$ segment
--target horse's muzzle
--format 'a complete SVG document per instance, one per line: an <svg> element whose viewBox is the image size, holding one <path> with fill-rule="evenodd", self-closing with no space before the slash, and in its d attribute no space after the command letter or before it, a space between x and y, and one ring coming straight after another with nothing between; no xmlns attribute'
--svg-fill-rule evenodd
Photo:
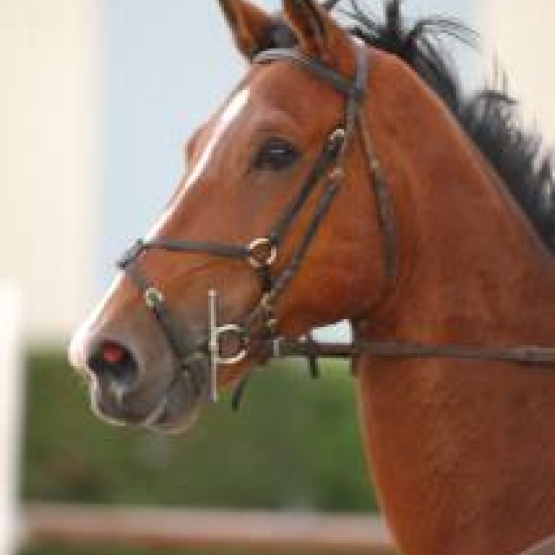
<svg viewBox="0 0 555 555"><path fill-rule="evenodd" d="M208 382L209 368L208 361L200 357L185 364L175 359L169 351L155 360L146 363L136 355L131 347L120 341L87 336L82 334L77 334L70 348L70 358L72 363L84 376L90 384L92 409L102 419L116 425L129 425L145 427L165 432L176 432L186 430L195 420L200 408L208 396L209 386Z"/></svg>

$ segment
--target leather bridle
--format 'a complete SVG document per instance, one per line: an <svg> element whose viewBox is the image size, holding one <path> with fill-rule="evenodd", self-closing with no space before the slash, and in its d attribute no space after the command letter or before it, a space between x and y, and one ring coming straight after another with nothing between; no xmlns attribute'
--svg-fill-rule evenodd
<svg viewBox="0 0 555 555"><path fill-rule="evenodd" d="M295 197L265 235L244 246L212 242L163 239L137 242L124 256L118 264L141 293L149 310L154 314L178 362L176 375L184 373L199 394L208 379L211 400L217 401L217 373L220 365L228 366L239 363L253 352L266 359L293 356L303 356L309 359L313 373L317 373L316 359L321 357L348 358L365 354L385 358L442 358L473 359L555 365L555 348L529 347L506 348L453 345L425 345L417 343L375 342L356 339L350 344L321 344L308 337L300 340L288 340L281 336L275 310L277 301L296 275L336 197L344 179L344 161L347 150L358 136L364 151L368 174L375 196L384 254L383 293L396 279L398 254L393 203L362 112L362 107L367 95L369 52L364 46L356 44L357 66L354 78L349 80L332 69L294 49L274 49L262 52L253 60L256 65L288 60L322 80L345 97L344 120L331 131L306 180ZM239 324L218 325L218 295L216 290L209 291L209 322L207 338L200 342L192 341L193 335L182 322L177 324L168 307L163 294L149 279L139 266L141 255L152 250L189 254L200 253L215 257L242 260L256 272L261 286L261 300ZM316 197L306 230L281 271L276 274L274 270L282 245L311 197ZM238 347L228 356L222 353L222 343L230 338ZM206 375L206 362L210 366L210 376Z"/></svg>

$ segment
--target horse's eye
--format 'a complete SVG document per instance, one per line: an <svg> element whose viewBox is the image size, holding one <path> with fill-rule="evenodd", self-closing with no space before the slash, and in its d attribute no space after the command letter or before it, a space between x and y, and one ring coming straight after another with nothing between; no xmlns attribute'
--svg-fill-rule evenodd
<svg viewBox="0 0 555 555"><path fill-rule="evenodd" d="M283 170L291 166L296 162L300 155L294 146L285 140L278 138L271 138L264 143L254 158L254 167L258 169L265 169L275 171Z"/></svg>

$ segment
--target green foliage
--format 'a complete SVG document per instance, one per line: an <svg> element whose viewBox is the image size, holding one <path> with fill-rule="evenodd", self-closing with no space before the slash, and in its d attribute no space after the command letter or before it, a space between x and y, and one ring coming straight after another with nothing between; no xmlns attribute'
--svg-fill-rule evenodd
<svg viewBox="0 0 555 555"><path fill-rule="evenodd" d="M68 367L63 353L40 353L31 354L28 360L28 391L22 493L24 500L102 504L135 504L144 505L283 509L289 508L325 511L369 511L375 509L374 495L369 484L359 440L354 384L345 366L327 366L322 380L314 382L299 367L276 365L253 378L240 414L233 414L226 403L208 408L197 426L186 436L166 437L139 430L112 428L98 421L89 410L86 387ZM49 555L48 551L33 551L26 555ZM93 550L66 553L93 555Z"/></svg>

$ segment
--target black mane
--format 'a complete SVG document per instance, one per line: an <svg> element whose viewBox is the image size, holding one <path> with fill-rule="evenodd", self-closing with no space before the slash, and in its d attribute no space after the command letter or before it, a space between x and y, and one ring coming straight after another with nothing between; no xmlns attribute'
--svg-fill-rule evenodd
<svg viewBox="0 0 555 555"><path fill-rule="evenodd" d="M477 36L471 29L456 21L438 17L419 20L409 27L405 23L400 7L402 0L385 0L385 19L381 23L365 11L356 0L351 0L351 9L343 12L355 25L350 29L350 33L370 45L396 55L415 71L424 81L445 103L473 141L496 170L531 221L550 250L555 253L555 191L554 162L552 153L544 151L541 135L536 131L524 129L520 121L517 104L507 95L506 86L487 86L470 96L463 94L451 59L442 47L441 37L450 37L471 46L476 44ZM286 33L282 32L271 37L268 46L291 46L291 33ZM276 30L281 26L276 21Z"/></svg>
<svg viewBox="0 0 555 555"><path fill-rule="evenodd" d="M501 176L508 188L522 207L551 251L555 253L555 184L552 154L544 151L539 133L525 129L521 126L517 104L506 94L506 88L486 87L469 97L463 94L450 59L441 48L440 36L449 36L471 45L475 44L476 36L473 31L456 21L440 18L422 19L409 28L405 26L400 9L401 0L387 0L385 7L385 22L379 23L367 15L356 1L352 1L352 10L347 14L355 23L352 34L362 39L368 44L396 55L416 71L421 78L440 96L458 120L463 128Z"/></svg>

